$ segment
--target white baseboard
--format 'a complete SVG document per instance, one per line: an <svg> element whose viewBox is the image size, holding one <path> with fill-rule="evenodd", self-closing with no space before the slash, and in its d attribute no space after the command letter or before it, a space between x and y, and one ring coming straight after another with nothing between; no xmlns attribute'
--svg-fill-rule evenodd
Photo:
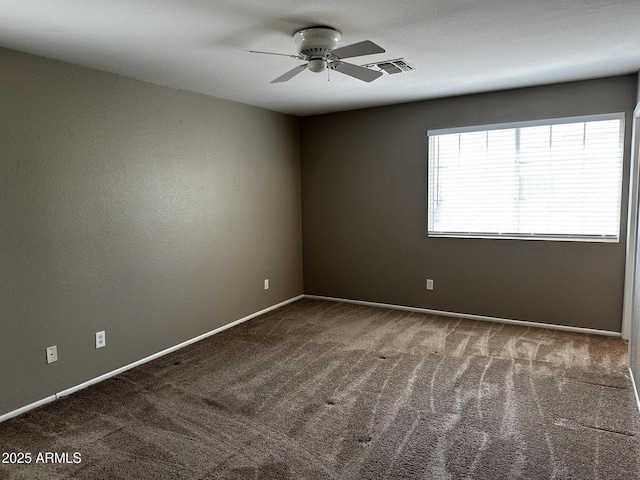
<svg viewBox="0 0 640 480"><path fill-rule="evenodd" d="M401 310L435 315L446 316L476 320L496 322L530 327L534 327L559 330L566 331L616 337L621 337L621 333L603 330L542 323L478 315L443 311L421 308L374 302L355 300L332 297L313 295L304 295L305 298L331 301L385 308Z"/></svg>
<svg viewBox="0 0 640 480"><path fill-rule="evenodd" d="M218 333L244 322L301 299L305 296L300 295L259 311L203 334L134 362L62 391L25 406L2 415L0 415L0 423L14 417L33 409L51 402L114 376L148 362L197 342Z"/></svg>
<svg viewBox="0 0 640 480"><path fill-rule="evenodd" d="M58 397L55 395L51 395L35 402L22 407L12 411L0 416L0 423L4 421L27 412L28 411L49 403L55 401Z"/></svg>
<svg viewBox="0 0 640 480"><path fill-rule="evenodd" d="M639 413L640 413L640 398L637 384L636 384L633 373L631 367L628 367L630 378L632 384Z"/></svg>

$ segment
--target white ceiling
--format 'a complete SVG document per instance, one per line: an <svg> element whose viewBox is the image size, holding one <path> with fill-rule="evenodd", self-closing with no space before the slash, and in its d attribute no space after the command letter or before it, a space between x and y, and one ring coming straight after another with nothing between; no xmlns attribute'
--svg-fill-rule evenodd
<svg viewBox="0 0 640 480"><path fill-rule="evenodd" d="M295 115L305 115L478 92L623 74L640 71L640 0L324 0L315 2L288 0L0 0L0 46L47 56L164 85L190 90ZM295 54L293 32L312 25L328 25L342 32L341 46L369 39L386 49L387 53L349 59L351 63L361 64L403 57L418 68L413 72L381 77L370 84L333 72L329 83L326 75L305 71L286 83L272 84L268 82L302 62L289 58L248 53L249 49Z"/></svg>

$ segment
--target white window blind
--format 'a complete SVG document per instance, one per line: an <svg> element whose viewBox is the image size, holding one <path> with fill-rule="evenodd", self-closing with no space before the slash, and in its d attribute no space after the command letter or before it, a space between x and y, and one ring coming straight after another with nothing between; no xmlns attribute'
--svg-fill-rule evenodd
<svg viewBox="0 0 640 480"><path fill-rule="evenodd" d="M435 236L543 239L601 241L618 241L620 226L623 156L624 113L603 115L429 131L428 186L428 236Z"/></svg>

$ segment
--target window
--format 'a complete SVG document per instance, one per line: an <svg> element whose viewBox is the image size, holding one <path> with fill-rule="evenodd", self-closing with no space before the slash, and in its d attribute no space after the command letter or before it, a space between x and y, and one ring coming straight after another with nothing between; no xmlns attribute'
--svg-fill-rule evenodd
<svg viewBox="0 0 640 480"><path fill-rule="evenodd" d="M428 186L428 235L438 237L513 238L557 240L619 241L623 157L624 113L592 116L429 131Z"/></svg>

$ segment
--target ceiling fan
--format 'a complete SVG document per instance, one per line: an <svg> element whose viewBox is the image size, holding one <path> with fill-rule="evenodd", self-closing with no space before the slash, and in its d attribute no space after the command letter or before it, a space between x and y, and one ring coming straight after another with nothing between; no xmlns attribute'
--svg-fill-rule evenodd
<svg viewBox="0 0 640 480"><path fill-rule="evenodd" d="M314 73L318 73L328 70L336 71L366 82L371 82L381 76L382 72L377 71L342 61L342 59L386 52L383 48L368 40L337 48L341 35L337 30L327 27L311 27L297 31L294 35L294 40L299 54L294 55L248 50L253 53L286 56L308 62L296 67L270 82L275 83L285 82L307 69Z"/></svg>

